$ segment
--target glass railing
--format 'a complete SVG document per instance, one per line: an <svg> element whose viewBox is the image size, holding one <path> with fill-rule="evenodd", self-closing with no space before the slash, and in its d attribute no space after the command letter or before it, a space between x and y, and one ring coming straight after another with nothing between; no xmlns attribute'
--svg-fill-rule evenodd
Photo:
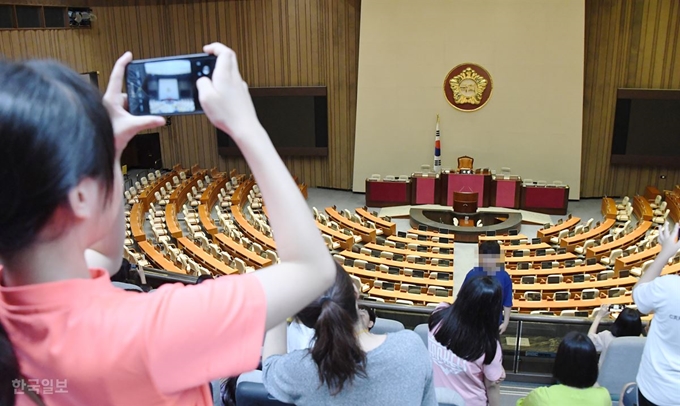
<svg viewBox="0 0 680 406"><path fill-rule="evenodd" d="M550 383L556 352L562 338L570 331L578 331L587 333L593 321L589 318L517 314L513 313L510 318L510 322L506 331L501 337L501 345L503 352L503 365L509 380L543 383ZM393 319L401 322L407 329L412 329L420 324L427 323L429 316L434 309L429 307L402 306L369 301L364 301L360 303L374 309L378 317ZM598 329L600 331L608 329L613 321L602 321Z"/></svg>

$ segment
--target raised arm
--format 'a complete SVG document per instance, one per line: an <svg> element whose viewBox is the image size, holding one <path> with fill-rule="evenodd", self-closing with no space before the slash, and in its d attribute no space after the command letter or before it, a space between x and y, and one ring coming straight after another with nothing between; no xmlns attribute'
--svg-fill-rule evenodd
<svg viewBox="0 0 680 406"><path fill-rule="evenodd" d="M634 288L634 289L643 284L651 282L659 276L670 258L674 256L680 249L680 241L677 240L679 225L675 224L671 229L667 222L660 230L658 240L663 247L653 262L639 279Z"/></svg>
<svg viewBox="0 0 680 406"><path fill-rule="evenodd" d="M95 243L85 254L88 266L92 268L102 268L113 274L118 271L122 263L123 245L125 232L124 207L121 200L123 193L122 188L123 180L120 165L120 158L129 141L139 132L164 125L166 119L155 116L133 116L125 109L127 102L127 95L121 92L125 73L125 68L132 59L132 54L128 52L119 58L113 68L107 89L103 97L103 102L109 114L113 127L115 139L114 186L111 192L115 194L112 205L116 203L119 207L118 214L113 224L107 225L111 232L107 233L105 238Z"/></svg>
<svg viewBox="0 0 680 406"><path fill-rule="evenodd" d="M307 204L258 119L246 84L240 76L235 52L221 44L215 43L204 47L204 52L218 56L212 79L202 78L197 82L201 104L207 116L216 127L230 135L243 154L257 181L266 204L281 263L254 273L259 279L264 289L267 300L267 315L266 328L270 329L297 312L321 294L334 282L335 266L309 211Z"/></svg>
<svg viewBox="0 0 680 406"><path fill-rule="evenodd" d="M597 329L602 319L608 315L609 315L609 305L607 304L603 304L595 317L593 322L588 332L588 336L592 339L597 333Z"/></svg>

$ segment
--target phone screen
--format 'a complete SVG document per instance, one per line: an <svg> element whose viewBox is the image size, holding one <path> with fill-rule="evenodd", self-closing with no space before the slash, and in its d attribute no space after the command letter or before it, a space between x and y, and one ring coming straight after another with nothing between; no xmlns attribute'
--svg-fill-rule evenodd
<svg viewBox="0 0 680 406"><path fill-rule="evenodd" d="M129 112L134 115L159 115L164 116L194 114L202 113L195 81L202 77L211 77L216 61L216 56L205 54L190 55L133 61L128 65L126 73L126 81Z"/></svg>

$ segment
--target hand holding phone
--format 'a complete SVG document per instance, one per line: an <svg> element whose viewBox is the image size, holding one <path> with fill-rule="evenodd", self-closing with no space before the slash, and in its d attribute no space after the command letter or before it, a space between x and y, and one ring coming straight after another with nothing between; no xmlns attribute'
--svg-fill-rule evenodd
<svg viewBox="0 0 680 406"><path fill-rule="evenodd" d="M198 91L196 85L197 80L203 77L211 77L216 63L216 57L208 54L189 55L133 61L127 66L126 77L129 110L132 115L153 115L170 116L175 115L198 114L203 112L200 104Z"/></svg>
<svg viewBox="0 0 680 406"><path fill-rule="evenodd" d="M216 127L228 134L238 143L243 139L251 139L254 134L261 133L267 137L259 122L247 85L243 80L239 71L236 55L233 50L220 43L213 43L204 47L204 52L215 55L217 60L212 78L200 78L197 83L201 103L207 116Z"/></svg>

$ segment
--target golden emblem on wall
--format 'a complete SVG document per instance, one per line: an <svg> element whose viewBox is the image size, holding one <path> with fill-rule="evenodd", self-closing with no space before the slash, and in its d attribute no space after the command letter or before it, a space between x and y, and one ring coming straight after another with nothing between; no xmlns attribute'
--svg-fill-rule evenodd
<svg viewBox="0 0 680 406"><path fill-rule="evenodd" d="M459 110L468 112L477 110L484 106L489 99L491 95L493 85L491 77L487 71L480 66L469 63L455 66L449 73L445 79L444 84L444 91L447 101L455 108Z"/></svg>

